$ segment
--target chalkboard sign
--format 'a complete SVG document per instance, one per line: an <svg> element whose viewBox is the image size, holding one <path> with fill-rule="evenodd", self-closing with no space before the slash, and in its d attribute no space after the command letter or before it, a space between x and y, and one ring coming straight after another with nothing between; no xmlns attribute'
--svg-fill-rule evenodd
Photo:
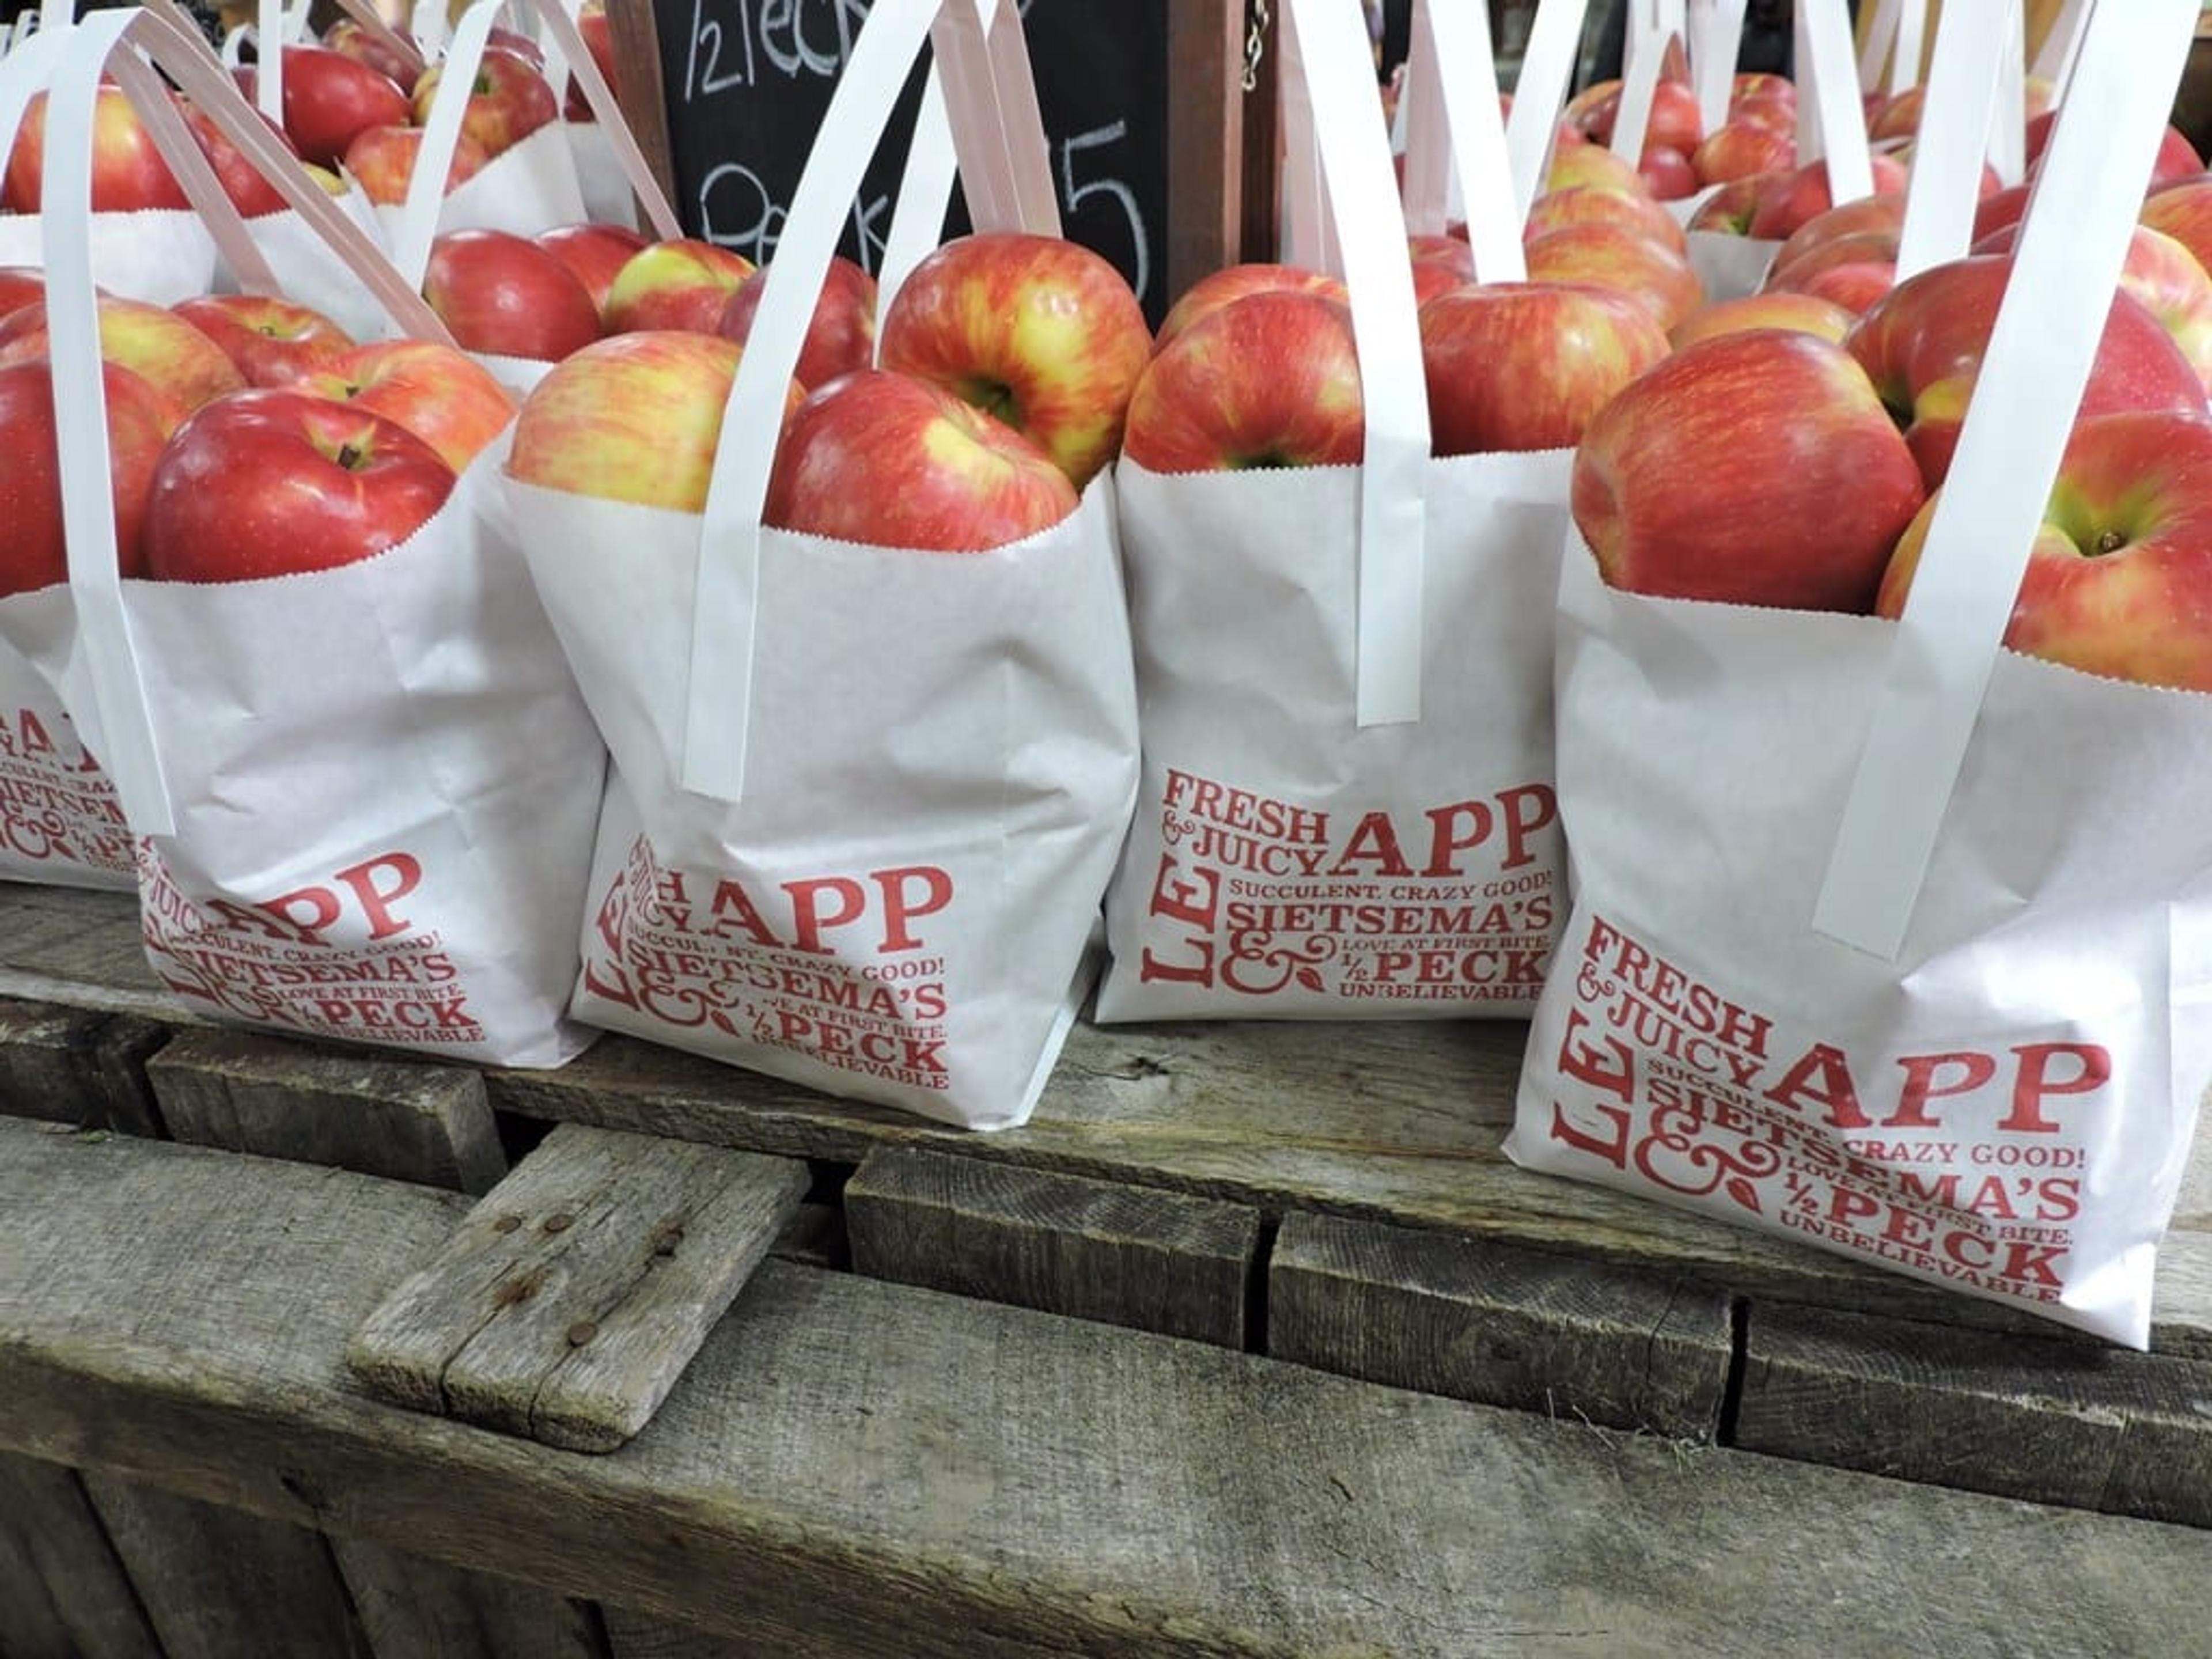
<svg viewBox="0 0 2212 1659"><path fill-rule="evenodd" d="M688 231L763 263L772 252L815 133L868 9L867 0L653 0L675 203ZM1156 323L1171 297L1164 252L1168 219L1171 0L1021 0L1066 234L1112 259L1129 280ZM842 251L872 272L880 261L922 81L918 70L853 207Z"/></svg>

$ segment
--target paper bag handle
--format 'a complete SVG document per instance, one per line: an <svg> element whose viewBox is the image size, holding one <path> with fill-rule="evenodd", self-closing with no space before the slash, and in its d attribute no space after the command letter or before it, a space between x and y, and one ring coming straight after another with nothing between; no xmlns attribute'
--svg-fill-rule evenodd
<svg viewBox="0 0 2212 1659"><path fill-rule="evenodd" d="M1539 191L1553 149L1558 123L1579 57L1588 0L1540 0L1525 47L1507 121L1507 140L1516 208L1524 221Z"/></svg>
<svg viewBox="0 0 2212 1659"><path fill-rule="evenodd" d="M1735 68L1740 53L1748 0L1690 0L1688 49L1693 86L1697 94L1702 130L1709 134L1726 121L1733 99Z"/></svg>
<svg viewBox="0 0 2212 1659"><path fill-rule="evenodd" d="M1364 428L1355 579L1355 720L1362 727L1418 720L1421 713L1426 483L1431 434L1411 261L1387 134L1376 115L1369 47L1358 9L1334 0L1289 0L1281 11L1280 102L1289 150L1285 173L1311 183L1288 196L1287 262L1337 271L1346 282L1362 384Z"/></svg>
<svg viewBox="0 0 2212 1659"><path fill-rule="evenodd" d="M1681 0L1632 0L1624 42L1624 69L1608 149L1633 167L1638 165L1669 42L1687 38L1686 17Z"/></svg>
<svg viewBox="0 0 2212 1659"><path fill-rule="evenodd" d="M1813 917L1817 931L1885 959L1900 951L2090 370L2200 9L2195 0L2108 0L2092 13L2078 53L2074 87L2043 156L2032 208L2021 224L2010 276L1903 614Z"/></svg>
<svg viewBox="0 0 2212 1659"><path fill-rule="evenodd" d="M1802 160L1824 159L1832 203L1838 204L1872 195L1873 179L1862 96L1856 76L1850 18L1844 0L1796 0L1793 45L1798 88L1798 155Z"/></svg>
<svg viewBox="0 0 2212 1659"><path fill-rule="evenodd" d="M2028 73L2050 83L2055 101L2063 99L2078 50L2090 0L2065 0L2041 42Z"/></svg>
<svg viewBox="0 0 2212 1659"><path fill-rule="evenodd" d="M1017 153L1043 154L1042 128L1012 143L988 112L1036 108L1034 95L1000 87L996 71L1002 52L1010 66L1017 45L1023 75L1028 63L1018 7L1002 3L986 27L976 0L877 0L834 88L764 277L761 300L728 399L702 521L680 782L688 791L725 802L742 799L746 766L763 518L787 397L814 307L877 142L926 40L935 39L963 179L986 214L1034 210L1045 216L1026 227L1049 234L1057 222L1057 204L1038 201Z"/></svg>
<svg viewBox="0 0 2212 1659"><path fill-rule="evenodd" d="M411 35L392 27L368 0L337 0L337 9L358 24L375 40L419 71L426 61L421 47Z"/></svg>
<svg viewBox="0 0 2212 1659"><path fill-rule="evenodd" d="M1416 234L1443 234L1455 179L1477 278L1485 283L1524 282L1528 272L1522 236L1525 216L1516 204L1486 7L1473 10L1451 0L1414 0L1406 79L1400 107L1406 118L1404 202L1407 228Z"/></svg>
<svg viewBox="0 0 2212 1659"><path fill-rule="evenodd" d="M1965 256L1971 246L1984 155L2001 116L2002 52L1991 52L1989 44L2008 28L2019 30L2019 0L1948 0L1938 23L1908 183L1896 262L1896 278L1900 283L1936 264Z"/></svg>

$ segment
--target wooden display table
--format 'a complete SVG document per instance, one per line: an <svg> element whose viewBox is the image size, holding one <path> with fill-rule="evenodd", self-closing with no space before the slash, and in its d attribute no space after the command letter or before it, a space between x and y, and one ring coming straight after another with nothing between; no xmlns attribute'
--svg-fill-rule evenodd
<svg viewBox="0 0 2212 1659"><path fill-rule="evenodd" d="M1513 1168L1499 1156L1521 1030L1490 1025L1078 1028L1032 1125L991 1138L960 1133L613 1038L557 1073L481 1073L219 1031L190 1021L149 979L129 898L0 887L0 1649L27 1651L654 1655L2183 1653L2203 1648L2212 1581L2212 1188L2194 1170L2161 1275L2154 1353L2124 1354L1899 1277ZM454 1240L586 1131L549 1121L805 1161L770 1253L633 1438L599 1455L373 1398L351 1361L364 1322ZM562 1327L590 1354L614 1334L590 1318Z"/></svg>

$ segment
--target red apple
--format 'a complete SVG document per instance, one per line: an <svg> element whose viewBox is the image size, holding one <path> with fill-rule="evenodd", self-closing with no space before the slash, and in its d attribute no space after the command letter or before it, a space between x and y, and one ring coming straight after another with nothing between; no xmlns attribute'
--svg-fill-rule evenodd
<svg viewBox="0 0 2212 1659"><path fill-rule="evenodd" d="M388 77L404 92L411 92L423 66L419 58L411 58L397 50L356 19L341 15L322 32L321 45L354 58Z"/></svg>
<svg viewBox="0 0 2212 1659"><path fill-rule="evenodd" d="M694 514L703 508L720 437L723 414L743 349L720 337L686 331L642 331L607 337L563 360L533 388L519 415L507 465L508 474L526 483L585 495ZM796 409L802 395L794 382L787 394L786 414ZM896 488L888 478L877 488Z"/></svg>
<svg viewBox="0 0 2212 1659"><path fill-rule="evenodd" d="M283 386L324 366L353 347L355 342L340 325L316 310L276 296L227 294L193 298L172 306L171 312L191 323L226 353L248 385L265 387Z"/></svg>
<svg viewBox="0 0 2212 1659"><path fill-rule="evenodd" d="M558 101L540 69L512 50L488 46L482 55L462 119L462 131L489 156L495 156L558 118ZM428 65L415 85L410 101L416 124L427 125L443 78L443 64Z"/></svg>
<svg viewBox="0 0 2212 1659"><path fill-rule="evenodd" d="M1627 295L1646 307L1663 333L1705 301L1702 282L1685 255L1631 228L1603 223L1562 225L1532 240L1526 247L1528 278L1534 282L1587 283Z"/></svg>
<svg viewBox="0 0 2212 1659"><path fill-rule="evenodd" d="M1762 196L1748 232L1754 238L1784 239L1813 218L1833 206L1825 160L1816 160L1801 166L1782 185ZM1902 195L1906 181L1906 168L1893 157L1877 155L1869 158L1874 196Z"/></svg>
<svg viewBox="0 0 2212 1659"><path fill-rule="evenodd" d="M872 367L875 339L877 289L875 281L860 265L841 255L833 258L810 320L797 366L796 378L806 389L817 389L841 375ZM767 281L765 267L745 279L730 296L716 327L717 333L742 345L746 341Z"/></svg>
<svg viewBox="0 0 2212 1659"><path fill-rule="evenodd" d="M94 107L91 200L94 211L122 212L158 209L182 210L190 204L125 94L118 88L104 85L98 89ZM0 185L0 209L25 213L41 211L44 125L46 94L34 94L26 107L8 160L3 186Z"/></svg>
<svg viewBox="0 0 2212 1659"><path fill-rule="evenodd" d="M0 320L3 320L21 307L43 300L45 285L42 269L28 266L0 266Z"/></svg>
<svg viewBox="0 0 2212 1659"><path fill-rule="evenodd" d="M64 581L68 576L50 363L40 360L0 368L0 451L8 459L0 469L0 595L25 592ZM102 366L111 456L110 477L120 568L126 576L141 573L146 501L156 461L182 413L140 377L114 363Z"/></svg>
<svg viewBox="0 0 2212 1659"><path fill-rule="evenodd" d="M1225 267L1205 276L1192 284L1167 312L1154 338L1154 352L1163 349L1184 330L1211 312L1253 294L1280 289L1304 291L1347 305L1349 301L1343 283L1336 277L1297 267L1264 262L1249 262Z"/></svg>
<svg viewBox="0 0 2212 1659"><path fill-rule="evenodd" d="M1686 252L1687 242L1685 228L1666 208L1651 198L1585 185L1545 191L1534 200L1523 225L1523 243L1564 225L1601 222L1627 226L1680 252Z"/></svg>
<svg viewBox="0 0 2212 1659"><path fill-rule="evenodd" d="M1868 125L1869 140L1876 143L1916 136L1924 102L1925 85L1912 85L1882 99L1877 111L1870 117Z"/></svg>
<svg viewBox="0 0 2212 1659"><path fill-rule="evenodd" d="M1710 338L1673 355L1625 388L1595 416L1575 455L1571 510L1606 580L1613 586L1658 596L1812 610L1863 611L1870 607L1892 548L1924 497L1914 459L1864 373L1842 348L1807 332L1760 329Z"/></svg>
<svg viewBox="0 0 2212 1659"><path fill-rule="evenodd" d="M2099 675L2196 691L2212 691L2212 418L2200 412L2136 411L2083 418L2071 434L2003 638L2012 649ZM1900 615L1935 513L1933 498L1901 538L1881 586L1876 609L1886 617Z"/></svg>
<svg viewBox="0 0 2212 1659"><path fill-rule="evenodd" d="M2202 175L2156 188L2147 196L2139 215L2140 222L2182 243L2208 270L2212 270L2212 176Z"/></svg>
<svg viewBox="0 0 2212 1659"><path fill-rule="evenodd" d="M1152 335L1127 280L1103 257L1073 241L1018 233L988 233L960 237L940 246L915 267L880 321L880 366L937 384L1025 434L1058 463L1079 490L1118 453L1130 394L1151 354Z"/></svg>
<svg viewBox="0 0 2212 1659"><path fill-rule="evenodd" d="M405 124L373 126L358 134L346 150L343 164L371 203L395 207L404 204L423 130ZM444 187L447 194L482 169L489 159L480 145L463 133L458 139Z"/></svg>
<svg viewBox="0 0 2212 1659"><path fill-rule="evenodd" d="M424 297L464 349L543 362L556 362L601 337L600 318L587 290L562 261L526 237L490 229L463 229L434 237L422 288Z"/></svg>
<svg viewBox="0 0 2212 1659"><path fill-rule="evenodd" d="M1691 165L1699 184L1710 185L1765 172L1793 170L1796 164L1795 131L1751 119L1737 119L1723 125L1707 136L1691 154Z"/></svg>
<svg viewBox="0 0 2212 1659"><path fill-rule="evenodd" d="M896 373L864 369L834 380L808 398L793 416L779 450L767 498L764 521L776 527L869 545L955 552L981 551L1019 541L1056 525L1077 507L1077 492L1060 467L1030 440L942 388Z"/></svg>
<svg viewBox="0 0 2212 1659"><path fill-rule="evenodd" d="M1417 274L1423 266L1438 268L1453 280L1453 285L1476 281L1476 269L1471 246L1463 236L1423 234L1408 236L1408 253Z"/></svg>
<svg viewBox="0 0 2212 1659"><path fill-rule="evenodd" d="M1419 319L1434 455L1443 456L1570 447L1578 442L1591 417L1614 393L1668 354L1668 339L1644 307L1630 298L1595 288L1528 283L1468 285L1423 305Z"/></svg>
<svg viewBox="0 0 2212 1659"><path fill-rule="evenodd" d="M1667 202L1681 201L1695 194L1701 186L1688 153L1664 146L1647 146L1638 161L1638 172L1656 200Z"/></svg>
<svg viewBox="0 0 2212 1659"><path fill-rule="evenodd" d="M327 166L337 165L357 135L369 128L408 122L409 96L394 81L359 60L325 46L303 44L283 47L283 126L304 161ZM250 64L234 71L248 101L255 100L257 70Z"/></svg>
<svg viewBox="0 0 2212 1659"><path fill-rule="evenodd" d="M1966 400L1990 337L2011 265L2009 255L1978 255L1936 266L1899 284L1864 314L1844 342L1887 405L1898 411L1930 488L1939 485L1948 471ZM2115 295L2080 411L2081 416L2133 409L2202 410L2206 396L2195 370L2172 337L2142 303L2123 289Z"/></svg>
<svg viewBox="0 0 2212 1659"><path fill-rule="evenodd" d="M1364 421L1361 378L1347 307L1313 292L1285 288L1257 290L1202 313L1162 347L1139 376L1130 402L1122 451L1129 460L1157 473L1356 464L1364 453Z"/></svg>
<svg viewBox="0 0 2212 1659"><path fill-rule="evenodd" d="M194 105L183 103L183 113L193 137L211 166L224 192L242 216L252 218L284 210L289 204L209 114ZM289 139L271 123L271 136L284 150L297 155Z"/></svg>
<svg viewBox="0 0 2212 1659"><path fill-rule="evenodd" d="M577 29L602 77L619 95L620 88L617 75L617 59L611 22L604 0L585 0L574 17ZM579 83L572 78L563 103L563 118L571 121L592 121L597 118Z"/></svg>
<svg viewBox="0 0 2212 1659"><path fill-rule="evenodd" d="M1562 190L1580 185L1619 191L1638 196L1650 196L1650 187L1632 164L1600 144L1589 144L1556 149L1542 180L1541 191Z"/></svg>
<svg viewBox="0 0 2212 1659"><path fill-rule="evenodd" d="M601 313L605 333L676 330L712 334L730 297L757 267L748 258L702 240L680 238L648 244L623 264L611 284Z"/></svg>
<svg viewBox="0 0 2212 1659"><path fill-rule="evenodd" d="M2150 187L2193 178L2206 172L2205 164L2186 136L2170 124L2165 130L2153 163ZM2031 172L2039 163L2058 115L2056 110L2046 109L2030 117L2026 126L2026 156Z"/></svg>
<svg viewBox="0 0 2212 1659"><path fill-rule="evenodd" d="M1676 351L1714 336L1761 328L1781 328L1807 332L1839 343L1856 321L1857 313L1827 299L1797 292L1770 290L1721 301L1704 306L1678 324L1670 336L1670 343Z"/></svg>
<svg viewBox="0 0 2212 1659"><path fill-rule="evenodd" d="M1684 226L1687 232L1747 236L1763 195L1790 175L1784 171L1759 173L1721 184L1697 206Z"/></svg>
<svg viewBox="0 0 2212 1659"><path fill-rule="evenodd" d="M2142 302L2172 337L2208 388L2212 390L2212 278L2188 247L2174 237L2140 223L2132 231L2118 285ZM1974 245L1973 253L2007 253L2014 246L2018 226L2004 228Z"/></svg>
<svg viewBox="0 0 2212 1659"><path fill-rule="evenodd" d="M436 342L404 339L359 344L296 382L297 389L336 401L348 402L397 423L430 447L455 473L464 471L477 453L509 424L515 413L514 398L489 372L459 349Z"/></svg>
<svg viewBox="0 0 2212 1659"><path fill-rule="evenodd" d="M455 475L436 453L398 425L363 409L289 389L252 389L212 402L179 426L155 465L146 513L145 568L150 579L198 582L252 580L338 567L374 556L408 539L446 502Z"/></svg>
<svg viewBox="0 0 2212 1659"><path fill-rule="evenodd" d="M188 414L213 398L244 388L246 383L227 354L192 325L161 306L103 295L96 301L100 344L102 359L121 364L148 380L183 413ZM49 354L48 331L44 301L21 307L0 323L0 365L45 359Z"/></svg>
<svg viewBox="0 0 2212 1659"><path fill-rule="evenodd" d="M532 240L562 262L582 283L597 308L603 315L607 295L623 265L649 244L647 235L626 226L583 222L556 227L539 233Z"/></svg>
<svg viewBox="0 0 2212 1659"><path fill-rule="evenodd" d="M1644 141L1646 147L1656 144L1686 153L1694 149L1704 136L1701 113L1694 89L1684 81L1661 78L1655 85ZM1611 144L1623 93L1623 83L1617 78L1595 83L1572 97L1562 111L1565 118L1599 145Z"/></svg>
<svg viewBox="0 0 2212 1659"><path fill-rule="evenodd" d="M1894 258L1894 240L1903 226L1905 198L1896 196L1874 196L1832 206L1814 216L1793 230L1777 251L1769 271L1769 283L1778 283L1788 276L1798 262L1821 254L1824 249L1844 239L1885 234L1890 239L1890 258ZM1855 241L1850 245L1863 252L1870 244Z"/></svg>

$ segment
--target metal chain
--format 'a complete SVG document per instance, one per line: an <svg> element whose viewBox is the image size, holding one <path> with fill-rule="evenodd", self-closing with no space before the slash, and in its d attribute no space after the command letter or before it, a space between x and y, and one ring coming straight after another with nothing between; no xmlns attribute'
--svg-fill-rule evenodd
<svg viewBox="0 0 2212 1659"><path fill-rule="evenodd" d="M1242 83L1243 90L1248 94L1254 92L1258 86L1258 76L1265 49L1265 35L1271 21L1269 0L1252 0L1249 24L1245 48L1245 58Z"/></svg>

